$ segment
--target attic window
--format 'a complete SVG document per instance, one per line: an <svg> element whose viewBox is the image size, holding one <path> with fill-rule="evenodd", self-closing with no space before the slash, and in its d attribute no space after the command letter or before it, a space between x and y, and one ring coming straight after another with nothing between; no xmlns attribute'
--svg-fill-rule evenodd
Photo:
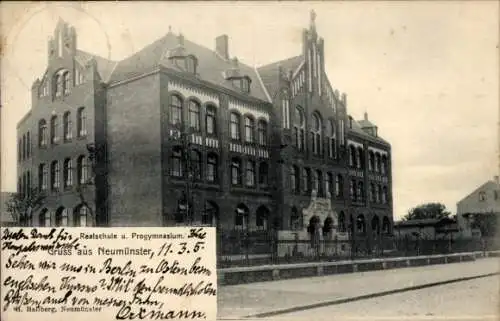
<svg viewBox="0 0 500 321"><path fill-rule="evenodd" d="M185 58L185 68L188 73L196 74L197 60L194 56L189 56Z"/></svg>
<svg viewBox="0 0 500 321"><path fill-rule="evenodd" d="M486 194L483 190L482 192L479 192L479 201L485 201L486 199Z"/></svg>
<svg viewBox="0 0 500 321"><path fill-rule="evenodd" d="M250 86L251 82L250 78L246 77L241 77L243 78L236 78L232 80L233 86L240 89L242 92L249 93L250 91Z"/></svg>

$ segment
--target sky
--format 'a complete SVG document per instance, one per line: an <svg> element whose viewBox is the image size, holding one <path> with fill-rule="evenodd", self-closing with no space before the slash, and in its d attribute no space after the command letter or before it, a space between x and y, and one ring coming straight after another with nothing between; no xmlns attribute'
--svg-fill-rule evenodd
<svg viewBox="0 0 500 321"><path fill-rule="evenodd" d="M215 48L215 38L223 33L229 35L229 54L247 64L259 66L300 54L302 29L308 27L310 10L315 9L317 32L324 38L326 71L333 88L347 94L349 115L361 120L365 111L379 129L379 135L392 143L394 217L399 219L411 208L426 202L443 202L451 212L456 212L456 203L483 183L499 174L499 75L498 22L499 6L497 1L389 2L303 2L182 2L177 3L159 2L4 3L0 3L2 120L1 127L1 191L16 191L16 124L31 107L31 83L45 72L47 60L47 42L60 18L75 26L78 36L78 48L116 61L127 57L166 34L170 28L190 40L210 48Z"/></svg>

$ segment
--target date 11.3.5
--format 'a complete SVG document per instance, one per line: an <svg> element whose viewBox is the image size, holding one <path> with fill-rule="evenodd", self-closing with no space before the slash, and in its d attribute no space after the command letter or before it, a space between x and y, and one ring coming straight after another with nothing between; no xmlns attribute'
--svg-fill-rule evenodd
<svg viewBox="0 0 500 321"><path fill-rule="evenodd" d="M161 247L158 250L156 254L158 256L166 256L170 254L176 254L180 255L192 253L196 253L201 250L205 249L205 241L198 241L193 245L186 242L181 242L177 244L174 244L170 242L163 243Z"/></svg>

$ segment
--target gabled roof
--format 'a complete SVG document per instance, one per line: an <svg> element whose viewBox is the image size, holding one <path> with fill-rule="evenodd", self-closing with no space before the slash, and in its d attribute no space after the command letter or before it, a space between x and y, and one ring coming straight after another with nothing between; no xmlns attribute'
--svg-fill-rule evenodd
<svg viewBox="0 0 500 321"><path fill-rule="evenodd" d="M475 199L476 194L480 191L499 190L500 190L500 186L495 182L492 180L488 180L488 181L484 183L478 187L472 192L470 193L459 201L458 204L467 200L474 197Z"/></svg>
<svg viewBox="0 0 500 321"><path fill-rule="evenodd" d="M259 67L257 69L263 83L271 97L275 95L278 90L279 78L279 68L281 67L286 74L289 71L295 72L303 62L304 60L302 55L293 57L283 60Z"/></svg>
<svg viewBox="0 0 500 321"><path fill-rule="evenodd" d="M107 82L114 68L117 64L117 62L95 55L81 50L77 50L75 58L78 62L84 66L92 59L96 59L98 71L103 82Z"/></svg>
<svg viewBox="0 0 500 321"><path fill-rule="evenodd" d="M117 82L152 71L165 59L164 56L168 51L176 48L179 44L178 36L169 31L165 36L161 38L129 57L119 62L109 78L109 83ZM226 88L235 91L232 83L224 78L223 72L234 67L232 61L225 59L212 50L188 40L184 39L183 44L187 53L195 56L198 60L197 73L200 79ZM260 100L268 101L264 89L261 84L257 73L255 69L238 61L238 66L242 75L247 75L251 80L251 89L249 95Z"/></svg>

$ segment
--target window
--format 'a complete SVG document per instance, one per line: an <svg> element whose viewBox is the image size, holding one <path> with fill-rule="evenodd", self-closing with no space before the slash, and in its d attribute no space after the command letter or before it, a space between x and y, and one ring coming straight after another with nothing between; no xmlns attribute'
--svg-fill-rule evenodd
<svg viewBox="0 0 500 321"><path fill-rule="evenodd" d="M191 165L191 175L193 175L194 179L199 180L201 180L202 174L202 162L201 153L198 151L195 150L191 151L191 157L190 161Z"/></svg>
<svg viewBox="0 0 500 321"><path fill-rule="evenodd" d="M485 201L486 199L486 193L484 191L480 191L482 192L479 192L479 201Z"/></svg>
<svg viewBox="0 0 500 321"><path fill-rule="evenodd" d="M88 226L88 209L86 206L82 205L80 205L76 210L74 214L74 222L75 226L81 227L85 227Z"/></svg>
<svg viewBox="0 0 500 321"><path fill-rule="evenodd" d="M87 135L86 113L84 107L80 107L77 112L77 129L78 137L83 137Z"/></svg>
<svg viewBox="0 0 500 321"><path fill-rule="evenodd" d="M387 158L384 154L384 156L382 156L381 161L381 174L384 175L386 174L387 170Z"/></svg>
<svg viewBox="0 0 500 321"><path fill-rule="evenodd" d="M68 94L70 92L70 88L71 82L70 73L67 71L63 73L64 90L64 94Z"/></svg>
<svg viewBox="0 0 500 321"><path fill-rule="evenodd" d="M235 113L231 113L230 118L230 130L231 138L235 140L239 140L240 138L240 119L239 115Z"/></svg>
<svg viewBox="0 0 500 321"><path fill-rule="evenodd" d="M388 202L388 191L386 186L384 186L383 189L382 198L382 202L383 204L387 204Z"/></svg>
<svg viewBox="0 0 500 321"><path fill-rule="evenodd" d="M58 142L59 141L58 132L58 118L57 116L53 116L51 119L51 143L54 144Z"/></svg>
<svg viewBox="0 0 500 321"><path fill-rule="evenodd" d="M57 190L60 186L60 173L59 162L57 161L53 161L51 165L51 184L52 190Z"/></svg>
<svg viewBox="0 0 500 321"><path fill-rule="evenodd" d="M267 186L268 184L268 164L265 162L261 162L259 166L259 185L262 186Z"/></svg>
<svg viewBox="0 0 500 321"><path fill-rule="evenodd" d="M316 113L312 115L312 120L311 143L313 148L312 149L314 154L319 155L321 154L321 147L322 137L321 133L322 129L322 123L320 117L317 113Z"/></svg>
<svg viewBox="0 0 500 321"><path fill-rule="evenodd" d="M217 156L214 154L208 154L207 159L207 181L212 182L216 182L218 177L217 173L218 169L217 162Z"/></svg>
<svg viewBox="0 0 500 321"><path fill-rule="evenodd" d="M44 227L49 227L51 224L50 212L45 208L43 209L42 209L39 215L39 226Z"/></svg>
<svg viewBox="0 0 500 321"><path fill-rule="evenodd" d="M335 183L335 194L337 198L338 198L342 197L344 193L343 192L343 179L341 175L340 174L336 176Z"/></svg>
<svg viewBox="0 0 500 321"><path fill-rule="evenodd" d="M42 147L46 146L47 144L47 124L45 120L43 118L39 123L39 146Z"/></svg>
<svg viewBox="0 0 500 321"><path fill-rule="evenodd" d="M256 214L256 227L261 230L266 230L268 227L268 223L269 211L266 207L262 206L258 208Z"/></svg>
<svg viewBox="0 0 500 321"><path fill-rule="evenodd" d="M255 162L248 160L246 164L246 185L250 187L256 186L255 185Z"/></svg>
<svg viewBox="0 0 500 321"><path fill-rule="evenodd" d="M254 121L251 117L247 116L245 118L245 141L251 143L253 142L254 138Z"/></svg>
<svg viewBox="0 0 500 321"><path fill-rule="evenodd" d="M236 208L235 219L235 227L239 229L244 229L248 228L248 220L249 212L247 207L241 204Z"/></svg>
<svg viewBox="0 0 500 321"><path fill-rule="evenodd" d="M359 201L364 201L364 186L362 182L358 182L357 189L357 196Z"/></svg>
<svg viewBox="0 0 500 321"><path fill-rule="evenodd" d="M233 158L231 164L231 181L233 185L240 185L241 183L241 161L237 158Z"/></svg>
<svg viewBox="0 0 500 321"><path fill-rule="evenodd" d="M357 148L356 151L356 167L359 169L363 168L363 152L362 148Z"/></svg>
<svg viewBox="0 0 500 321"><path fill-rule="evenodd" d="M291 188L292 193L298 193L300 190L300 182L299 171L298 167L294 165L291 168L290 176Z"/></svg>
<svg viewBox="0 0 500 321"><path fill-rule="evenodd" d="M349 165L352 167L356 167L356 148L352 145L350 145L349 148Z"/></svg>
<svg viewBox="0 0 500 321"><path fill-rule="evenodd" d="M27 157L30 157L31 155L31 138L29 130L26 135L26 149Z"/></svg>
<svg viewBox="0 0 500 321"><path fill-rule="evenodd" d="M182 122L182 101L180 97L176 95L171 95L170 112L170 121L172 125L181 124Z"/></svg>
<svg viewBox="0 0 500 321"><path fill-rule="evenodd" d="M328 149L328 153L329 157L333 159L336 158L337 151L336 146L336 131L335 127L334 122L335 121L331 120L329 122L329 130Z"/></svg>
<svg viewBox="0 0 500 321"><path fill-rule="evenodd" d="M294 142L298 150L304 150L305 146L305 121L304 114L301 108L302 107L297 106L295 109L294 126Z"/></svg>
<svg viewBox="0 0 500 321"><path fill-rule="evenodd" d="M283 124L283 128L290 128L290 121L289 102L288 98L283 98L282 101L282 114ZM286 95L286 94L287 93L283 94Z"/></svg>
<svg viewBox="0 0 500 321"><path fill-rule="evenodd" d="M319 179L320 181L321 172L319 171L313 171L312 180L312 189L316 191L318 195L320 192L319 188L320 184Z"/></svg>
<svg viewBox="0 0 500 321"><path fill-rule="evenodd" d="M208 105L206 109L206 130L207 134L212 135L216 135L216 110L215 106L211 105Z"/></svg>
<svg viewBox="0 0 500 321"><path fill-rule="evenodd" d="M350 187L350 196L352 201L356 201L357 197L356 192L356 184L355 180L351 180Z"/></svg>
<svg viewBox="0 0 500 321"><path fill-rule="evenodd" d="M181 177L183 176L182 155L182 151L180 147L175 147L172 152L171 161L171 175L175 177Z"/></svg>
<svg viewBox="0 0 500 321"><path fill-rule="evenodd" d="M67 141L71 140L72 136L72 126L71 115L69 111L64 114L63 118L64 134L63 132L64 138L64 140Z"/></svg>
<svg viewBox="0 0 500 321"><path fill-rule="evenodd" d="M189 103L189 108L190 126L193 130L198 131L200 131L200 105L196 101L190 100Z"/></svg>
<svg viewBox="0 0 500 321"><path fill-rule="evenodd" d="M332 193L333 181L333 175L331 173L327 173L327 176L325 189L326 195L327 197L331 197Z"/></svg>
<svg viewBox="0 0 500 321"><path fill-rule="evenodd" d="M82 155L78 157L77 162L77 175L78 181L80 184L84 184L88 183L90 176L90 163L88 158Z"/></svg>
<svg viewBox="0 0 500 321"><path fill-rule="evenodd" d="M60 227L61 226L68 226L68 216L67 209L60 207L60 208L56 210L55 220L56 222L56 226Z"/></svg>
<svg viewBox="0 0 500 321"><path fill-rule="evenodd" d="M370 171L374 171L375 167L375 157L373 152L371 150L369 153L369 169Z"/></svg>
<svg viewBox="0 0 500 321"><path fill-rule="evenodd" d="M380 192L379 185L375 185L375 203L380 203Z"/></svg>
<svg viewBox="0 0 500 321"><path fill-rule="evenodd" d="M67 158L64 162L64 187L69 187L73 185L73 163L71 159Z"/></svg>
<svg viewBox="0 0 500 321"><path fill-rule="evenodd" d="M58 97L62 96L63 88L63 78L61 74L56 74L55 77L55 85L56 83L55 90L55 96Z"/></svg>
<svg viewBox="0 0 500 321"><path fill-rule="evenodd" d="M185 59L186 69L186 71L190 73L196 74L196 58L192 57L194 56L190 56Z"/></svg>
<svg viewBox="0 0 500 321"><path fill-rule="evenodd" d="M48 169L46 164L40 164L39 167L39 189L42 191L46 191L48 187Z"/></svg>
<svg viewBox="0 0 500 321"><path fill-rule="evenodd" d="M310 172L308 168L304 168L302 171L302 190L303 192L307 192L310 190L311 184L310 180L311 180L310 176Z"/></svg>
<svg viewBox="0 0 500 321"><path fill-rule="evenodd" d="M266 145L267 139L267 122L263 120L260 120L258 123L258 143L263 146Z"/></svg>
<svg viewBox="0 0 500 321"><path fill-rule="evenodd" d="M499 198L498 191L495 190L494 193L494 199L497 200Z"/></svg>
<svg viewBox="0 0 500 321"><path fill-rule="evenodd" d="M22 143L22 139L19 139L18 144L18 162L22 161L22 150L23 148Z"/></svg>
<svg viewBox="0 0 500 321"><path fill-rule="evenodd" d="M250 91L250 79L248 78L245 78L241 79L241 90L246 93L249 93Z"/></svg>
<svg viewBox="0 0 500 321"><path fill-rule="evenodd" d="M380 155L381 154L377 153L375 155L375 166L374 171L376 172L380 172Z"/></svg>
<svg viewBox="0 0 500 321"><path fill-rule="evenodd" d="M290 226L291 230L298 230L302 229L302 225L301 218L298 211L296 207L293 207L291 211L290 220Z"/></svg>
<svg viewBox="0 0 500 321"><path fill-rule="evenodd" d="M375 184L371 183L370 186L370 201L373 203L377 202L376 201L376 193Z"/></svg>
<svg viewBox="0 0 500 321"><path fill-rule="evenodd" d="M202 214L202 224L205 225L217 227L218 208L215 203L213 203L209 201L208 201L206 202L205 203L205 208Z"/></svg>

